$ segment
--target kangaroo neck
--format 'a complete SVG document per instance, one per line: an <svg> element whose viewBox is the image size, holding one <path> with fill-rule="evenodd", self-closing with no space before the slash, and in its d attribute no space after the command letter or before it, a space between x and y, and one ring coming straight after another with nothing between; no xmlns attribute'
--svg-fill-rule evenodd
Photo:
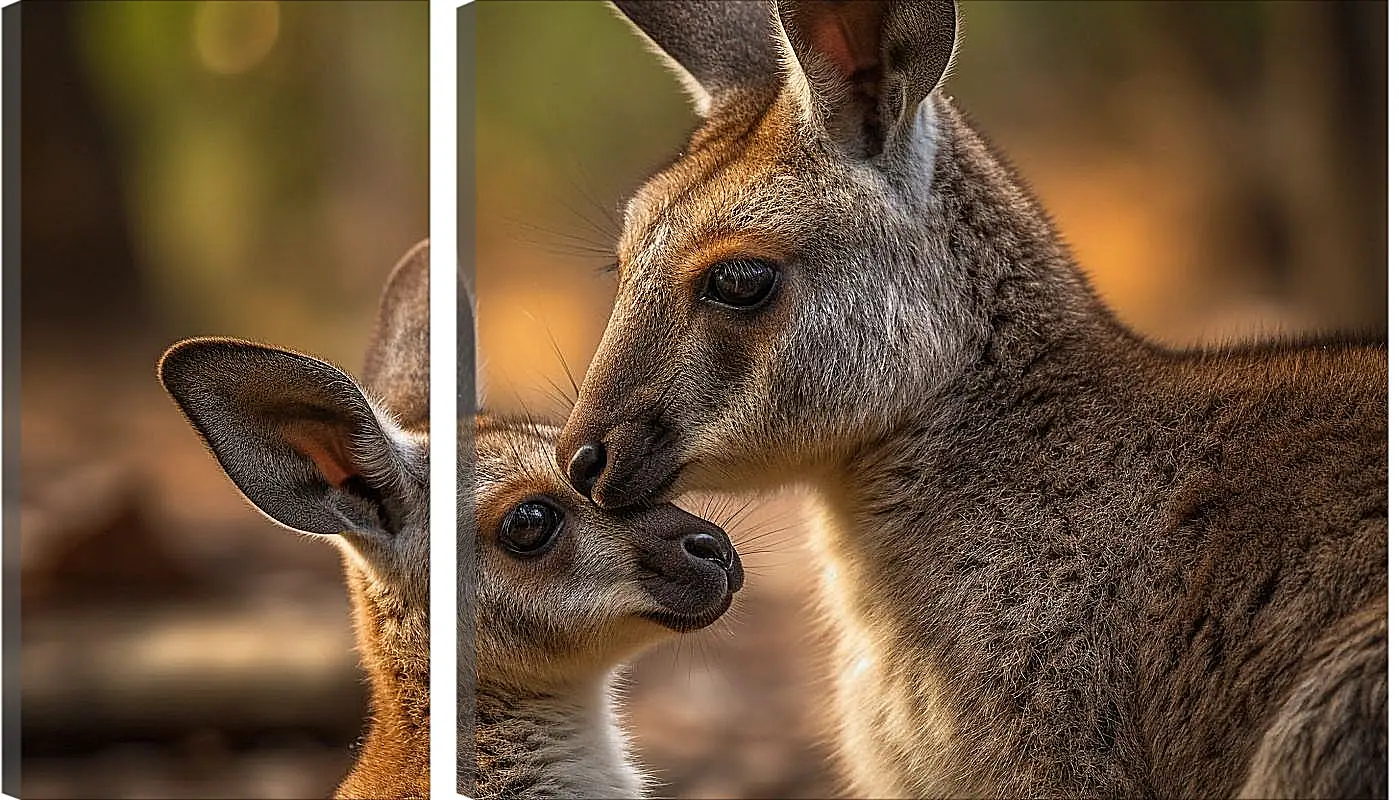
<svg viewBox="0 0 1399 800"><path fill-rule="evenodd" d="M477 684L474 736L477 786L474 798L518 797L641 797L644 785L628 761L627 744L619 728L611 700L611 675L599 685L584 685L537 691L529 691L488 683Z"/></svg>
<svg viewBox="0 0 1399 800"><path fill-rule="evenodd" d="M937 126L935 159L924 205L930 239L942 245L946 279L959 288L959 303L950 312L962 319L963 342L948 373L930 377L925 388L901 389L885 423L819 473L813 481L831 536L850 539L907 537L909 498L889 497L886 490L868 491L871 486L888 487L892 475L916 476L918 485L932 485L931 473L948 469L937 457L942 448L961 445L972 430L984 431L982 445L996 439L1003 413L1029 396L1049 398L1099 391L1116 391L1154 363L1154 350L1124 327L1099 300L1033 195L995 154L950 101L935 96L926 124ZM1015 447L1015 434L1006 431L1000 446Z"/></svg>
<svg viewBox="0 0 1399 800"><path fill-rule="evenodd" d="M428 798L429 752L428 720L426 716L416 719L407 717L392 706L377 699L372 704L372 718L355 765L337 793L336 797L383 797Z"/></svg>
<svg viewBox="0 0 1399 800"><path fill-rule="evenodd" d="M353 797L427 797L429 765L429 689L426 653L417 653L410 644L424 638L427 624L426 613L412 619L392 617L378 609L383 605L375 601L376 590L369 585L369 579L354 566L347 566L347 577L351 593L361 660L370 680L369 724L356 763L336 796Z"/></svg>
<svg viewBox="0 0 1399 800"><path fill-rule="evenodd" d="M934 99L935 119L941 130L930 190L934 200L929 207L928 226L946 241L950 278L963 290L964 312L973 328L973 351L966 353L966 371L982 379L1016 379L1028 364L1061 350L1140 348L1140 343L1101 302L1034 194L993 150L949 100Z"/></svg>

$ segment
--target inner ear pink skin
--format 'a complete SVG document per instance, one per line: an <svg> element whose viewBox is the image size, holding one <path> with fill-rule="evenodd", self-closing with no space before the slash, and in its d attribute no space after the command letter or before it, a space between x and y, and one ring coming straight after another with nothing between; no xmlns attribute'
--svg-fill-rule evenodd
<svg viewBox="0 0 1399 800"><path fill-rule="evenodd" d="M335 431L326 426L313 423L299 423L285 427L282 432L287 442L300 453L310 459L327 482L333 486L341 486L348 479L359 474L353 462L345 451L341 437L335 435Z"/></svg>
<svg viewBox="0 0 1399 800"><path fill-rule="evenodd" d="M825 57L847 78L862 70L879 66L879 39L882 19L880 5L875 3L855 3L853 8L845 6L833 6L823 3L812 11L807 34L814 49Z"/></svg>

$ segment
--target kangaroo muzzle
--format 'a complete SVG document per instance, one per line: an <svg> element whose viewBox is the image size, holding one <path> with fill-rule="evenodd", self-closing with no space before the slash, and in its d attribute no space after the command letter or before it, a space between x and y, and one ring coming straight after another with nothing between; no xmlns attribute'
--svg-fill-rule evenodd
<svg viewBox="0 0 1399 800"><path fill-rule="evenodd" d="M586 422L588 415L579 415L576 410L559 441L557 461L575 490L601 508L611 510L664 502L680 476L683 465L680 459L681 443L675 431L656 415L627 421L601 431Z"/></svg>
<svg viewBox="0 0 1399 800"><path fill-rule="evenodd" d="M659 607L646 618L678 632L695 630L713 623L727 611L734 596L743 586L744 574L740 558L727 534L720 527L671 505L664 505L642 509L633 516L636 525L647 533L637 543L639 562L649 576L641 580L642 587Z"/></svg>
<svg viewBox="0 0 1399 800"><path fill-rule="evenodd" d="M585 497L591 497L594 485L606 465L606 452L602 442L586 442L579 446L569 459L565 472L573 488Z"/></svg>

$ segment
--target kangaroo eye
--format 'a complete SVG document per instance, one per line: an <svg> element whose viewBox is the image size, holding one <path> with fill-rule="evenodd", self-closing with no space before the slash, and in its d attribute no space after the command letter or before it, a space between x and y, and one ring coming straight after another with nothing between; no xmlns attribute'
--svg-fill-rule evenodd
<svg viewBox="0 0 1399 800"><path fill-rule="evenodd" d="M552 505L536 500L519 504L506 514L499 527L498 538L505 550L516 556L533 556L542 553L552 545L563 522L563 514Z"/></svg>
<svg viewBox="0 0 1399 800"><path fill-rule="evenodd" d="M753 309L765 303L773 293L779 273L775 265L765 260L748 258L720 261L709 268L703 296L707 299L729 307L741 309Z"/></svg>

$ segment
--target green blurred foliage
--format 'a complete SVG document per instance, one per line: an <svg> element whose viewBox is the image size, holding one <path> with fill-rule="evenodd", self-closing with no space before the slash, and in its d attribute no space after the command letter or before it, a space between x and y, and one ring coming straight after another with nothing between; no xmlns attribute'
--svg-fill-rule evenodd
<svg viewBox="0 0 1399 800"><path fill-rule="evenodd" d="M363 336L346 334L367 330L380 284L399 254L427 233L428 3L418 2L265 3L145 2L83 2L75 20L79 51L117 144L138 261L171 331L235 333L301 344L356 363ZM230 72L226 60L246 61Z"/></svg>
<svg viewBox="0 0 1399 800"><path fill-rule="evenodd" d="M561 0L484 0L469 9L476 15L474 104L477 153L478 180L513 183L514 190L490 197L503 203L477 206L483 225L479 235L492 236L500 222L540 213L566 216L578 212L578 203L601 204L609 215L626 192L679 152L683 134L695 121L676 80L640 44L631 30L604 3Z"/></svg>
<svg viewBox="0 0 1399 800"><path fill-rule="evenodd" d="M475 41L478 76L476 103L480 129L511 141L518 147L551 150L561 146L572 151L559 154L587 163L607 161L609 154L662 153L675 148L659 143L651 131L663 126L682 128L691 124L691 112L672 77L657 67L654 56L639 46L633 33L602 3L549 0L487 0L477 9L478 27ZM540 55L558 51L557 42L586 43L590 57L562 61ZM614 102L619 92L633 101L624 105ZM560 131L567 131L568 144L560 144Z"/></svg>

